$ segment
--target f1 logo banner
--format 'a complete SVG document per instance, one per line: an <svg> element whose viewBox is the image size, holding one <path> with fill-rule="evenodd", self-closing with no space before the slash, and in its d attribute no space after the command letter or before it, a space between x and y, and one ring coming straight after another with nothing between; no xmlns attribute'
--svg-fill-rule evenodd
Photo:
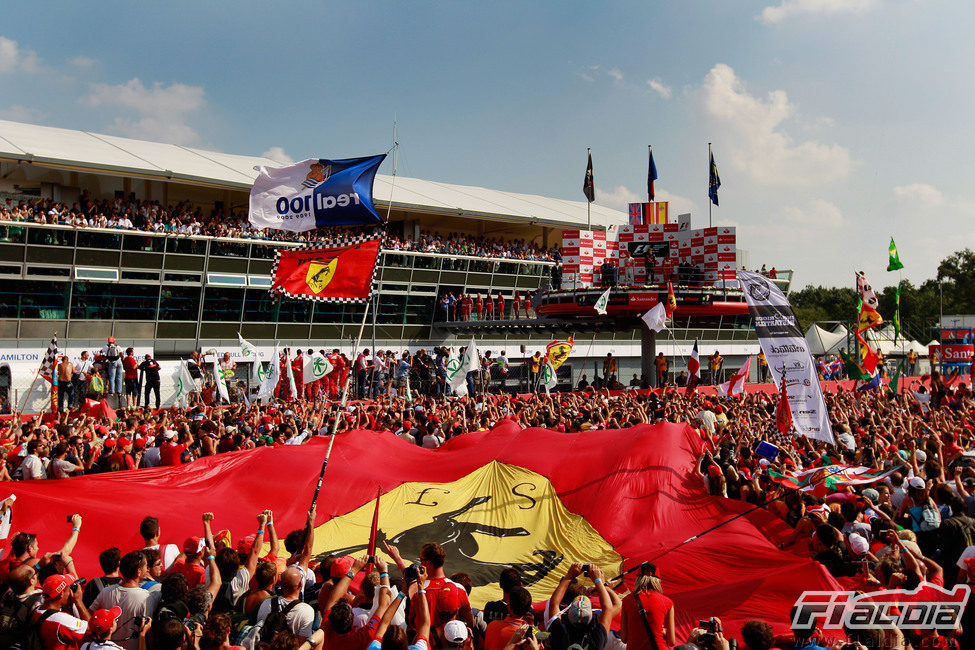
<svg viewBox="0 0 975 650"><path fill-rule="evenodd" d="M835 445L828 412L818 379L816 366L788 300L776 285L760 274L739 270L738 277L753 319L756 332L776 386L781 391L780 381L786 381L788 398L795 428L801 435Z"/></svg>
<svg viewBox="0 0 975 650"><path fill-rule="evenodd" d="M301 232L320 227L343 225L377 225L383 223L372 202L373 185L376 173L386 155L339 160L309 159L283 168L255 167L259 174L251 190L249 204L249 222L257 228L271 228L295 232Z"/></svg>

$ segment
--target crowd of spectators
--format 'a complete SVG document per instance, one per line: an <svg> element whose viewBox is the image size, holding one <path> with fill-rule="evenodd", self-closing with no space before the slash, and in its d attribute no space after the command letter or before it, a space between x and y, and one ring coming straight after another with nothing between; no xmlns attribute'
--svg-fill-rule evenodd
<svg viewBox="0 0 975 650"><path fill-rule="evenodd" d="M243 214L226 215L216 208L206 214L200 207L184 202L165 207L157 201L139 201L133 196L128 199L97 200L84 191L78 201L70 205L51 199L13 202L10 198L0 205L0 221L23 222L64 225L80 228L96 228L143 231L179 235L202 235L216 237L306 242L327 245L336 243L350 236L372 232L372 228L319 228L302 234L272 229L255 229ZM402 235L387 235L385 249L397 251L412 251L471 256L505 258L534 261L559 259L558 248L542 249L523 239L510 240L473 236L460 233L443 234L423 231L416 239Z"/></svg>
<svg viewBox="0 0 975 650"><path fill-rule="evenodd" d="M216 404L196 396L188 409L127 409L114 421L64 412L53 422L30 417L21 427L8 423L0 434L5 460L1 478L41 479L187 463L214 454L266 446L303 444L316 435L362 429L389 431L411 443L431 449L470 431L487 430L506 418L522 426L574 432L622 428L643 423L686 422L703 438L706 450L693 469L708 493L757 505L779 518L791 531L776 540L785 551L816 560L845 587L859 591L975 583L975 405L966 383L945 386L936 375L897 396L880 390L825 395L838 446L777 434L775 424L776 394L757 393L735 398L716 398L681 390L608 392L589 390L551 395L411 396L395 390L340 407L334 402L283 395L273 404ZM148 636L151 648L229 647L250 624L271 616L265 598L281 598L277 611L301 601L308 607L286 610L279 638L258 638L274 648L295 648L307 639L326 648L365 648L373 637L381 640L382 648L406 648L407 638L421 647L504 649L514 643L566 650L574 643L599 650L630 645L636 650L664 650L675 645L672 604L666 597L666 576L642 575L637 586L657 637L651 645L634 610L593 567L586 579L574 564L552 598L557 607L532 608L530 595L513 587L519 576L502 574L504 633L493 621L492 603L482 611L470 610L464 593L455 607L442 609L436 591L447 586L443 554L432 544L423 556L431 620L428 632L421 609L392 634L397 594L419 590L407 579L393 581L396 591L386 592L388 573L380 559L367 580L371 586L353 597L345 591L367 559L329 558L315 568L308 557L309 529L290 532L284 544L291 558L281 561L270 513L262 513L258 530L271 538L271 556L256 558L261 537L233 550L212 536L204 514L204 536L188 539L181 549L153 549L160 535L149 523L143 533L145 550L106 549L98 588L78 586L70 554L81 527L80 517L72 520L72 532L59 554L39 554L37 540L26 534L14 536L0 570L0 580L10 588L0 606L24 604L71 615L56 619L61 646L45 642L44 648L77 647L77 640L109 637L133 650ZM817 648L853 644L857 648L973 648L971 616L966 614L964 631L849 630L837 640L813 629L795 629L793 638L775 638L766 621L750 621L739 643L750 648ZM780 484L772 475L837 464L894 472L880 482L801 492ZM712 621L685 640L701 647L728 648L719 621ZM352 632L355 606L363 613L361 633ZM756 453L761 442L774 444L773 455ZM529 623L549 633L531 638ZM622 610L622 628L609 625ZM148 617L140 627L132 616ZM452 576L463 588L464 576Z"/></svg>

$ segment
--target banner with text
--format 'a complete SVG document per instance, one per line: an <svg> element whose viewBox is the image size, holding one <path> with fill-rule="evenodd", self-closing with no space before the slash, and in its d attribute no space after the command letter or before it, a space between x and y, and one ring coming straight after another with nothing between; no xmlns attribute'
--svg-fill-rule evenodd
<svg viewBox="0 0 975 650"><path fill-rule="evenodd" d="M761 347L765 355L774 381L779 388L783 378L787 383L787 392L795 429L802 435L835 445L828 412L818 379L816 366L790 304L780 289L760 274L739 270L738 277L745 295Z"/></svg>

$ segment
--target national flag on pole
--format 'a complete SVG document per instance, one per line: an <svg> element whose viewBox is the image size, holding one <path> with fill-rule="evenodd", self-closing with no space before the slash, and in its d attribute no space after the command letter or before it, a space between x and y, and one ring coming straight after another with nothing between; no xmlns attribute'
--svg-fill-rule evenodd
<svg viewBox="0 0 975 650"><path fill-rule="evenodd" d="M565 340L557 340L548 344L546 348L546 357L548 361L556 370L568 359L574 344L572 336Z"/></svg>
<svg viewBox="0 0 975 650"><path fill-rule="evenodd" d="M896 244L891 236L889 247L889 263L887 268L887 272L903 269L904 267L900 260Z"/></svg>
<svg viewBox="0 0 975 650"><path fill-rule="evenodd" d="M658 177L653 157L652 146L648 145L649 154L648 175L648 200L652 203L655 199L655 191L654 184Z"/></svg>
<svg viewBox="0 0 975 650"><path fill-rule="evenodd" d="M717 206L719 204L718 197L718 190L721 185L721 183L717 168L715 163L713 153L710 154L709 177L709 188L708 195L712 203Z"/></svg>
<svg viewBox="0 0 975 650"><path fill-rule="evenodd" d="M671 282L668 282L668 292L665 310L668 318L672 316L677 307L677 303L673 287Z"/></svg>
<svg viewBox="0 0 975 650"><path fill-rule="evenodd" d="M240 332L238 332L239 343L243 360L252 362L250 377L251 384L256 385L260 384L268 372L263 369L257 347L243 338Z"/></svg>
<svg viewBox="0 0 975 650"><path fill-rule="evenodd" d="M273 400L274 393L280 380L281 375L280 370L280 361L281 357L278 344L276 342L272 360L269 367L269 371L261 382L260 387L256 397L266 403Z"/></svg>
<svg viewBox="0 0 975 650"><path fill-rule="evenodd" d="M788 381L783 373L780 383L780 388L779 401L776 407L775 413L776 427L779 432L784 435L788 435L791 431L793 422L791 410L788 399L787 386Z"/></svg>
<svg viewBox="0 0 975 650"><path fill-rule="evenodd" d="M628 213L629 217L628 221L629 225L641 225L645 223L644 218L644 204L640 203L630 203L628 206Z"/></svg>
<svg viewBox="0 0 975 650"><path fill-rule="evenodd" d="M659 332L666 328L666 321L667 317L665 308L662 303L657 303L641 317L642 319L652 331Z"/></svg>
<svg viewBox="0 0 975 650"><path fill-rule="evenodd" d="M39 376L50 383L54 383L54 374L59 354L59 350L56 336L53 336L43 359L39 372Z"/></svg>
<svg viewBox="0 0 975 650"><path fill-rule="evenodd" d="M813 467L795 473L770 470L769 475L773 481L790 488L824 495L829 491L835 491L842 490L849 486L870 484L881 480L900 470L901 466L885 470L875 470L871 468L845 465L828 465L820 467Z"/></svg>
<svg viewBox="0 0 975 650"><path fill-rule="evenodd" d="M380 485L377 489L377 493L370 534L367 550L367 555L371 557L376 555L376 543L378 532L380 505L382 491L382 487Z"/></svg>
<svg viewBox="0 0 975 650"><path fill-rule="evenodd" d="M744 387L749 375L750 370L751 356L749 356L740 370L733 375L730 379L719 386L718 391L719 395L730 396L741 394L744 392Z"/></svg>
<svg viewBox="0 0 975 650"><path fill-rule="evenodd" d="M899 383L900 379L906 359L901 359L887 388L887 393L891 395L897 395L900 393L899 388Z"/></svg>
<svg viewBox="0 0 975 650"><path fill-rule="evenodd" d="M600 295L595 304L594 303L594 308L597 314L602 315L606 315L611 289L611 287L606 289L604 293Z"/></svg>
<svg viewBox="0 0 975 650"><path fill-rule="evenodd" d="M852 356L840 351L840 355L843 363L843 368L846 373L848 378L852 380L868 380L871 378L871 374L866 372L860 364Z"/></svg>
<svg viewBox="0 0 975 650"><path fill-rule="evenodd" d="M367 300L370 295L380 247L380 237L350 242L346 245L329 248L278 248L272 274L271 294L275 296L281 294L294 298L319 301L354 302Z"/></svg>
<svg viewBox="0 0 975 650"><path fill-rule="evenodd" d="M881 384L880 372L876 371L870 380L858 386L856 390L862 392L878 388Z"/></svg>
<svg viewBox="0 0 975 650"><path fill-rule="evenodd" d="M687 364L687 369L689 378L694 377L700 379L701 377L699 356L698 341L696 340Z"/></svg>
<svg viewBox="0 0 975 650"><path fill-rule="evenodd" d="M297 232L338 225L377 225L383 223L372 202L374 178L386 155L380 155L340 160L310 159L283 167L254 167L259 173L250 192L248 219L257 229L268 228Z"/></svg>
<svg viewBox="0 0 975 650"><path fill-rule="evenodd" d="M588 159L583 186L583 190L588 202L591 203L595 201L595 193L593 169L591 154L591 150L588 153Z"/></svg>

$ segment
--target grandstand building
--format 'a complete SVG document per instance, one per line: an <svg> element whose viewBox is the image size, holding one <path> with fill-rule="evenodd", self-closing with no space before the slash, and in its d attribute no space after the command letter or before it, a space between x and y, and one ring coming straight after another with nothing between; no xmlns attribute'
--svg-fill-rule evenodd
<svg viewBox="0 0 975 650"><path fill-rule="evenodd" d="M123 345L152 352L158 359L179 359L194 349L238 350L238 331L269 357L275 341L296 347L339 347L349 355L365 307L284 299L275 303L269 298L270 273L276 249L303 244L299 241L200 236L0 220L0 389L22 385L24 375L33 373L52 335L70 352L99 349L111 334ZM165 206L184 202L231 222L246 222L249 189L256 175L254 166L278 164L266 158L226 154L88 132L0 121L0 206L9 208L44 197L71 206L85 194L98 200L153 201ZM378 295L361 347L399 349L465 344L472 334L436 326L438 299L447 292L505 296L509 303L515 292L538 296L552 285L554 262L407 251L383 250L376 276ZM389 214L388 234L414 240L422 231L528 242L542 250L560 246L562 230L587 227L587 203L420 179L377 175L373 197L380 214ZM657 345L679 367L693 340L701 339L701 356L719 348L729 370L759 347L745 316L721 322L683 322ZM621 360L620 378L625 385L639 369L640 331L623 329L579 337L570 364L573 384L584 371L589 378L607 352ZM552 333L527 328L523 330L476 334L484 350L505 351L514 364L552 340ZM592 204L591 228L601 230L626 223L626 213Z"/></svg>

